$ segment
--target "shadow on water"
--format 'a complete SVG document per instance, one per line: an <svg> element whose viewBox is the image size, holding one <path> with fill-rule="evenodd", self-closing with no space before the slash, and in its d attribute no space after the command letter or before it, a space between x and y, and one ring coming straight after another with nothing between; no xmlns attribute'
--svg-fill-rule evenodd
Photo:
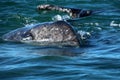
<svg viewBox="0 0 120 80"><path fill-rule="evenodd" d="M65 47L67 48L43 48L39 49L39 48L35 51L37 54L49 56L69 56L74 57L75 56L79 56L83 53L81 49L77 48L71 48ZM38 50L39 50L39 51L38 52Z"/></svg>
<svg viewBox="0 0 120 80"><path fill-rule="evenodd" d="M19 43L15 42L17 43L13 42L3 42L5 41L1 42L1 49L0 50L7 53L8 52L12 52L12 50L15 54L12 53L11 55L16 55L14 56L18 55L15 53L20 53L21 56L21 53L25 53L22 55L28 54L26 53L30 53L32 56L32 54L35 55L33 54L40 56L71 56L69 57L79 56L84 53L84 47L83 49L75 47L59 47L55 46L57 47L53 46L55 47L51 46L38 46L30 45ZM7 51L3 51L6 49L9 49ZM3 48L2 46L3 44Z"/></svg>

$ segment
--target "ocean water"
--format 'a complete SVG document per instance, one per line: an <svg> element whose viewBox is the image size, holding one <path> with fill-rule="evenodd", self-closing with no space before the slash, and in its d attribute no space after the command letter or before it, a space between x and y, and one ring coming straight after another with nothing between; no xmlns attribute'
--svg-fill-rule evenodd
<svg viewBox="0 0 120 80"><path fill-rule="evenodd" d="M120 9L120 0L0 0L0 80L120 80ZM43 12L36 10L36 6L40 4L52 4L76 8L86 9L99 10L104 11L101 13L96 14L88 17L82 18L78 20L69 22L74 26L74 28L78 31L85 31L90 33L91 34L90 39L89 37L85 46L79 48L71 47L59 47L61 48L55 47L46 47L24 44L22 43L6 42L1 39L1 36L6 33L14 29L15 29L29 25L39 23L52 21L52 18L56 15L62 15L62 13L54 11L48 11L50 12L42 11Z"/></svg>

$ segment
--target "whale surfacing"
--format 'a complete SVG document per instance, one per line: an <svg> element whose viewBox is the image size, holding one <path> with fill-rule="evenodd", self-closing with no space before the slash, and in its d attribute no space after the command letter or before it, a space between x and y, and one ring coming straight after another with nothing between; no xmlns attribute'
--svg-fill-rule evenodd
<svg viewBox="0 0 120 80"><path fill-rule="evenodd" d="M25 27L19 28L8 33L4 35L3 35L2 39L6 41L21 42L33 44L37 43L35 44L40 45L51 45L66 46L79 46L80 44L79 39L76 33L70 24L64 21L57 21L55 22L47 22L40 24L35 25L31 27L27 26L29 27Z"/></svg>

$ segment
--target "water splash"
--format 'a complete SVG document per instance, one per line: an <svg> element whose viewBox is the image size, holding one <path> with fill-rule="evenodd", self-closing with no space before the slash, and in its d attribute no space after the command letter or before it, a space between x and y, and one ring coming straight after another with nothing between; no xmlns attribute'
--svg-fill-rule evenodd
<svg viewBox="0 0 120 80"><path fill-rule="evenodd" d="M53 21L66 20L70 19L70 16L66 15L62 15L62 16L58 14L58 15L53 16L52 19Z"/></svg>

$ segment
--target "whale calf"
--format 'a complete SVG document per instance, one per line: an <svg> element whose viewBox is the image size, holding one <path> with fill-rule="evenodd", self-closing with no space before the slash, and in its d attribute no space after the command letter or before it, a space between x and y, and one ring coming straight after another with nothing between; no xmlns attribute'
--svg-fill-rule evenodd
<svg viewBox="0 0 120 80"><path fill-rule="evenodd" d="M17 29L7 33L8 34L3 35L2 38L5 42L6 41L20 42L27 43L41 45L53 45L57 46L55 45L60 46L80 46L80 41L78 36L76 32L70 24L65 21L57 21L55 22L48 22L42 23L35 25L29 27L29 26L24 27L20 28Z"/></svg>

